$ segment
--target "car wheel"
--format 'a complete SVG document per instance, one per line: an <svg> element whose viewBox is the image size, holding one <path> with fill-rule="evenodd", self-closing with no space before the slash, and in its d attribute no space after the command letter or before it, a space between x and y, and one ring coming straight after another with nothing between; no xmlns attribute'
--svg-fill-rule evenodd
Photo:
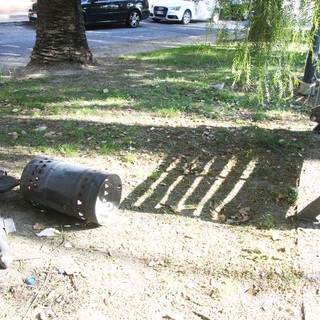
<svg viewBox="0 0 320 320"><path fill-rule="evenodd" d="M126 23L128 27L135 28L139 26L140 20L140 13L136 10L134 10L130 12L127 18L127 19Z"/></svg>
<svg viewBox="0 0 320 320"><path fill-rule="evenodd" d="M191 14L190 10L186 10L183 15L181 22L182 24L186 25L190 23L191 19Z"/></svg>

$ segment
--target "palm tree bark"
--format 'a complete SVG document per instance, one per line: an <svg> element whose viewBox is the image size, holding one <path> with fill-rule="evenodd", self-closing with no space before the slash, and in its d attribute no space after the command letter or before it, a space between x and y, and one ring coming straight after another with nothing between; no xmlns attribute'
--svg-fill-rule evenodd
<svg viewBox="0 0 320 320"><path fill-rule="evenodd" d="M38 0L37 5L38 5L37 12L38 14L36 30L36 41L31 56L31 60L27 66L54 65L63 63L74 64L87 64L92 62L92 54L89 48L86 37L83 16L80 4L80 0Z"/></svg>

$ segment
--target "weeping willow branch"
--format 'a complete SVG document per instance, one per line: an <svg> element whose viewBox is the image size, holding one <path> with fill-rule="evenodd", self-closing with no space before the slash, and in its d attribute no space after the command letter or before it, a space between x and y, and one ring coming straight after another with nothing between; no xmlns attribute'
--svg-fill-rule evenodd
<svg viewBox="0 0 320 320"><path fill-rule="evenodd" d="M248 26L243 40L239 44L234 58L232 70L234 77L234 85L242 86L246 90L255 90L260 101L267 102L273 99L279 99L292 95L294 87L297 85L297 79L293 74L291 67L295 62L298 50L301 52L301 47L311 43L310 30L312 24L319 27L320 15L320 1L310 0L246 0L246 10L250 13Z"/></svg>

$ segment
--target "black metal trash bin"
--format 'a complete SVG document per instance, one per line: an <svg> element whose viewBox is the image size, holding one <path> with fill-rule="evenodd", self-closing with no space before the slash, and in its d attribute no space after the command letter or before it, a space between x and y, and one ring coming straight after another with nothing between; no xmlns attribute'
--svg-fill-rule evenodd
<svg viewBox="0 0 320 320"><path fill-rule="evenodd" d="M110 214L116 210L120 204L122 188L121 180L118 175L94 170L82 167L68 163L46 158L35 158L27 164L23 171L20 182L20 188L22 195L25 200L45 209L52 209L65 214L101 225L106 223Z"/></svg>

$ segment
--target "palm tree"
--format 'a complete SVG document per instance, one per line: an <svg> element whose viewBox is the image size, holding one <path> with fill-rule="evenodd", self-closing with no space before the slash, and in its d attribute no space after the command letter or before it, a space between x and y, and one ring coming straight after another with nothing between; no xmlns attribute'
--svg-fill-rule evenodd
<svg viewBox="0 0 320 320"><path fill-rule="evenodd" d="M28 65L32 67L42 65L52 65L64 63L73 64L87 64L92 62L92 54L89 48L85 32L85 27L80 4L80 0L37 0L37 12L38 14L36 31L36 41L31 56L31 60Z"/></svg>

